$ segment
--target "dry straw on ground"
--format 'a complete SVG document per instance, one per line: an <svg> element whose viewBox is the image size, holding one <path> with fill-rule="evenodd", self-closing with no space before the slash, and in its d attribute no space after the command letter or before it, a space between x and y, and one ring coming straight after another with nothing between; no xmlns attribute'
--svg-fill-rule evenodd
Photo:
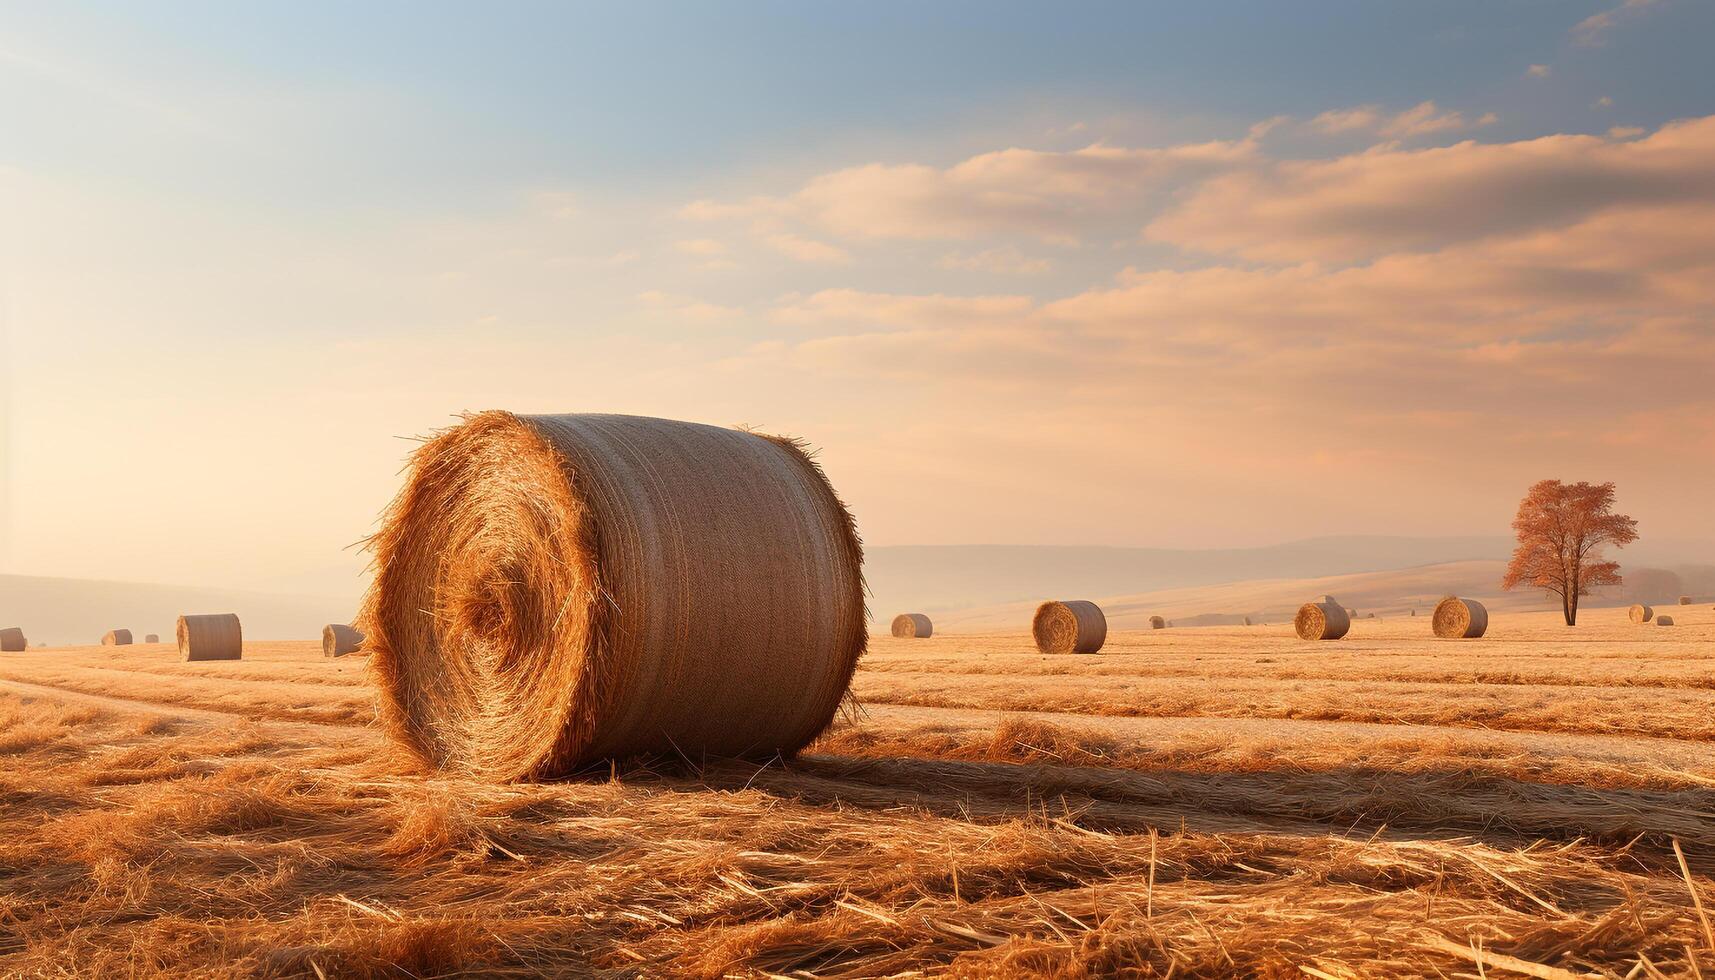
<svg viewBox="0 0 1715 980"><path fill-rule="evenodd" d="M7 652L21 652L27 650L28 644L25 635L20 628L10 627L8 628L0 629L0 651Z"/></svg>
<svg viewBox="0 0 1715 980"><path fill-rule="evenodd" d="M1448 595L1438 603L1433 613L1432 628L1436 637L1469 639L1482 637L1486 631L1489 619L1486 607L1478 600Z"/></svg>
<svg viewBox="0 0 1715 980"><path fill-rule="evenodd" d="M234 614L211 614L207 615L183 615L178 618L176 629L177 646L185 661L236 660L242 657L242 630L239 618Z"/></svg>
<svg viewBox="0 0 1715 980"><path fill-rule="evenodd" d="M130 629L116 629L109 631L101 637L100 643L104 646L130 645L134 642Z"/></svg>
<svg viewBox="0 0 1715 980"><path fill-rule="evenodd" d="M1084 654L1097 653L1102 647L1107 637L1107 624L1103 612L1095 603L1083 600L1047 601L1037 609L1032 622L1032 632L1037 648L1044 654Z"/></svg>
<svg viewBox="0 0 1715 980"><path fill-rule="evenodd" d="M434 437L414 454L407 481L373 542L377 572L358 625L367 634L384 726L428 762L439 767L501 780L557 776L609 758L635 755L768 757L796 751L826 729L841 704L868 638L859 540L848 513L810 455L797 441L691 423L617 415L522 416L488 411Z"/></svg>
<svg viewBox="0 0 1715 980"><path fill-rule="evenodd" d="M1637 604L1630 607L1628 611L1628 616L1631 622L1638 624L1649 622L1654 617L1654 611L1649 605L1641 604Z"/></svg>
<svg viewBox="0 0 1715 980"><path fill-rule="evenodd" d="M1302 640L1336 640L1344 637L1350 628L1351 620L1347 610L1329 597L1324 595L1323 601L1305 604L1299 610L1294 620L1295 631Z"/></svg>
<svg viewBox="0 0 1715 980"><path fill-rule="evenodd" d="M928 638L932 636L933 629L931 620L928 616L918 613L907 613L896 616L891 623L891 636L905 638Z"/></svg>
<svg viewBox="0 0 1715 980"><path fill-rule="evenodd" d="M1166 622L1163 616L1154 615L1149 618L1149 624L1152 629L1162 629L1166 627Z"/></svg>
<svg viewBox="0 0 1715 980"><path fill-rule="evenodd" d="M159 635L151 633L145 635L144 642L147 644L158 644L160 641Z"/></svg>
<svg viewBox="0 0 1715 980"><path fill-rule="evenodd" d="M330 658L354 654L361 651L365 636L352 626L343 624L329 624L324 627L322 638L323 655Z"/></svg>

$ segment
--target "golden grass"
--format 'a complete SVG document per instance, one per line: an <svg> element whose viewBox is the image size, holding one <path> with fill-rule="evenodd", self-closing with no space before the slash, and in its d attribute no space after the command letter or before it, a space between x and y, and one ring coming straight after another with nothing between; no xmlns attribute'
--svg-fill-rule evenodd
<svg viewBox="0 0 1715 980"><path fill-rule="evenodd" d="M1445 645L1449 678L1500 668L1508 650L1532 650L1529 670L1590 671L1578 689L1611 706L1601 671L1636 661L1660 668L1661 685L1615 689L1652 721L1657 740L1459 727L1362 729L1277 717L1279 704L1345 690L1415 699L1457 718L1478 719L1495 703L1489 686L1387 680L1394 658L1416 670L1433 666L1411 638L1317 644L1299 682L1224 672L1270 670L1268 644L1303 648L1281 628L1116 632L1105 652L1052 675L997 669L1040 662L1027 637L938 637L930 655L879 638L859 684L940 684L983 700L980 712L878 707L838 726L795 761L638 763L567 782L502 786L416 772L355 709L369 689L314 644L254 644L242 662L195 665L87 649L7 658L0 676L139 702L0 694L0 973L9 976L797 976L1295 976L1715 976L1708 893L1715 864L1715 759L1668 723L1703 686L1666 680L1706 675L1714 661L1685 639L1703 626L1570 643L1499 614L1488 639ZM1209 672L1197 694L1243 680L1286 691L1233 718L1117 720L1094 715L1013 716L994 711L990 682L1112 700L1200 680L1172 657ZM1557 686L1491 685L1558 696ZM1517 721L1534 702L1508 702Z"/></svg>

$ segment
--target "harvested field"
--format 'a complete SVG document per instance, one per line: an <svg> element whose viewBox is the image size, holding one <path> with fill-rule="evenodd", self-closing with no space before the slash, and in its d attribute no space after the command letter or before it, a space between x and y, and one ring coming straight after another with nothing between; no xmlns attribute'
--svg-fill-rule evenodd
<svg viewBox="0 0 1715 980"><path fill-rule="evenodd" d="M168 649L86 647L7 656L0 670L0 970L9 975L565 976L1188 975L1715 976L1715 938L1703 916L1715 895L1715 611L1681 606L1678 629L1633 626L1624 610L1587 609L1573 631L1548 614L1495 613L1484 639L1437 642L1425 617L1355 623L1346 639L1306 645L1290 626L1114 631L1098 656L1042 656L1027 633L937 636L934 644L875 635L854 685L864 706L794 761L655 760L557 783L494 786L415 771L374 727L374 696L361 661L323 658L319 643L247 643L244 661L183 663Z"/></svg>

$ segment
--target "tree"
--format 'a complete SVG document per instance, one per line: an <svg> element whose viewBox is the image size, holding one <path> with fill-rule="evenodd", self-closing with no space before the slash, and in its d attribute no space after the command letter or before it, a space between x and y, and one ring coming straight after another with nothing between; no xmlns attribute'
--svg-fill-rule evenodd
<svg viewBox="0 0 1715 980"><path fill-rule="evenodd" d="M1638 539L1635 519L1612 512L1616 488L1612 482L1595 485L1587 483L1564 484L1557 480L1543 480L1532 486L1520 505L1513 524L1519 541L1501 584L1508 591L1521 584L1542 588L1561 599L1566 625L1575 625L1580 598L1596 587L1616 585L1622 582L1618 563L1601 557L1605 546L1621 547Z"/></svg>

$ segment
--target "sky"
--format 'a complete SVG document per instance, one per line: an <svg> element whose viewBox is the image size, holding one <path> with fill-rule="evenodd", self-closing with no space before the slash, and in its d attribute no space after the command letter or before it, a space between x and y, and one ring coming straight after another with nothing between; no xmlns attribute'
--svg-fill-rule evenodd
<svg viewBox="0 0 1715 980"><path fill-rule="evenodd" d="M872 544L1261 545L1325 534L1500 534L1533 480L1613 480L1646 540L1715 541L1715 75L1706 58L1715 5L1685 0L1142 4L557 4L309 3L0 3L0 571L328 594L354 592L367 560L361 551L416 439L474 410L635 413L759 428L808 438Z"/></svg>

